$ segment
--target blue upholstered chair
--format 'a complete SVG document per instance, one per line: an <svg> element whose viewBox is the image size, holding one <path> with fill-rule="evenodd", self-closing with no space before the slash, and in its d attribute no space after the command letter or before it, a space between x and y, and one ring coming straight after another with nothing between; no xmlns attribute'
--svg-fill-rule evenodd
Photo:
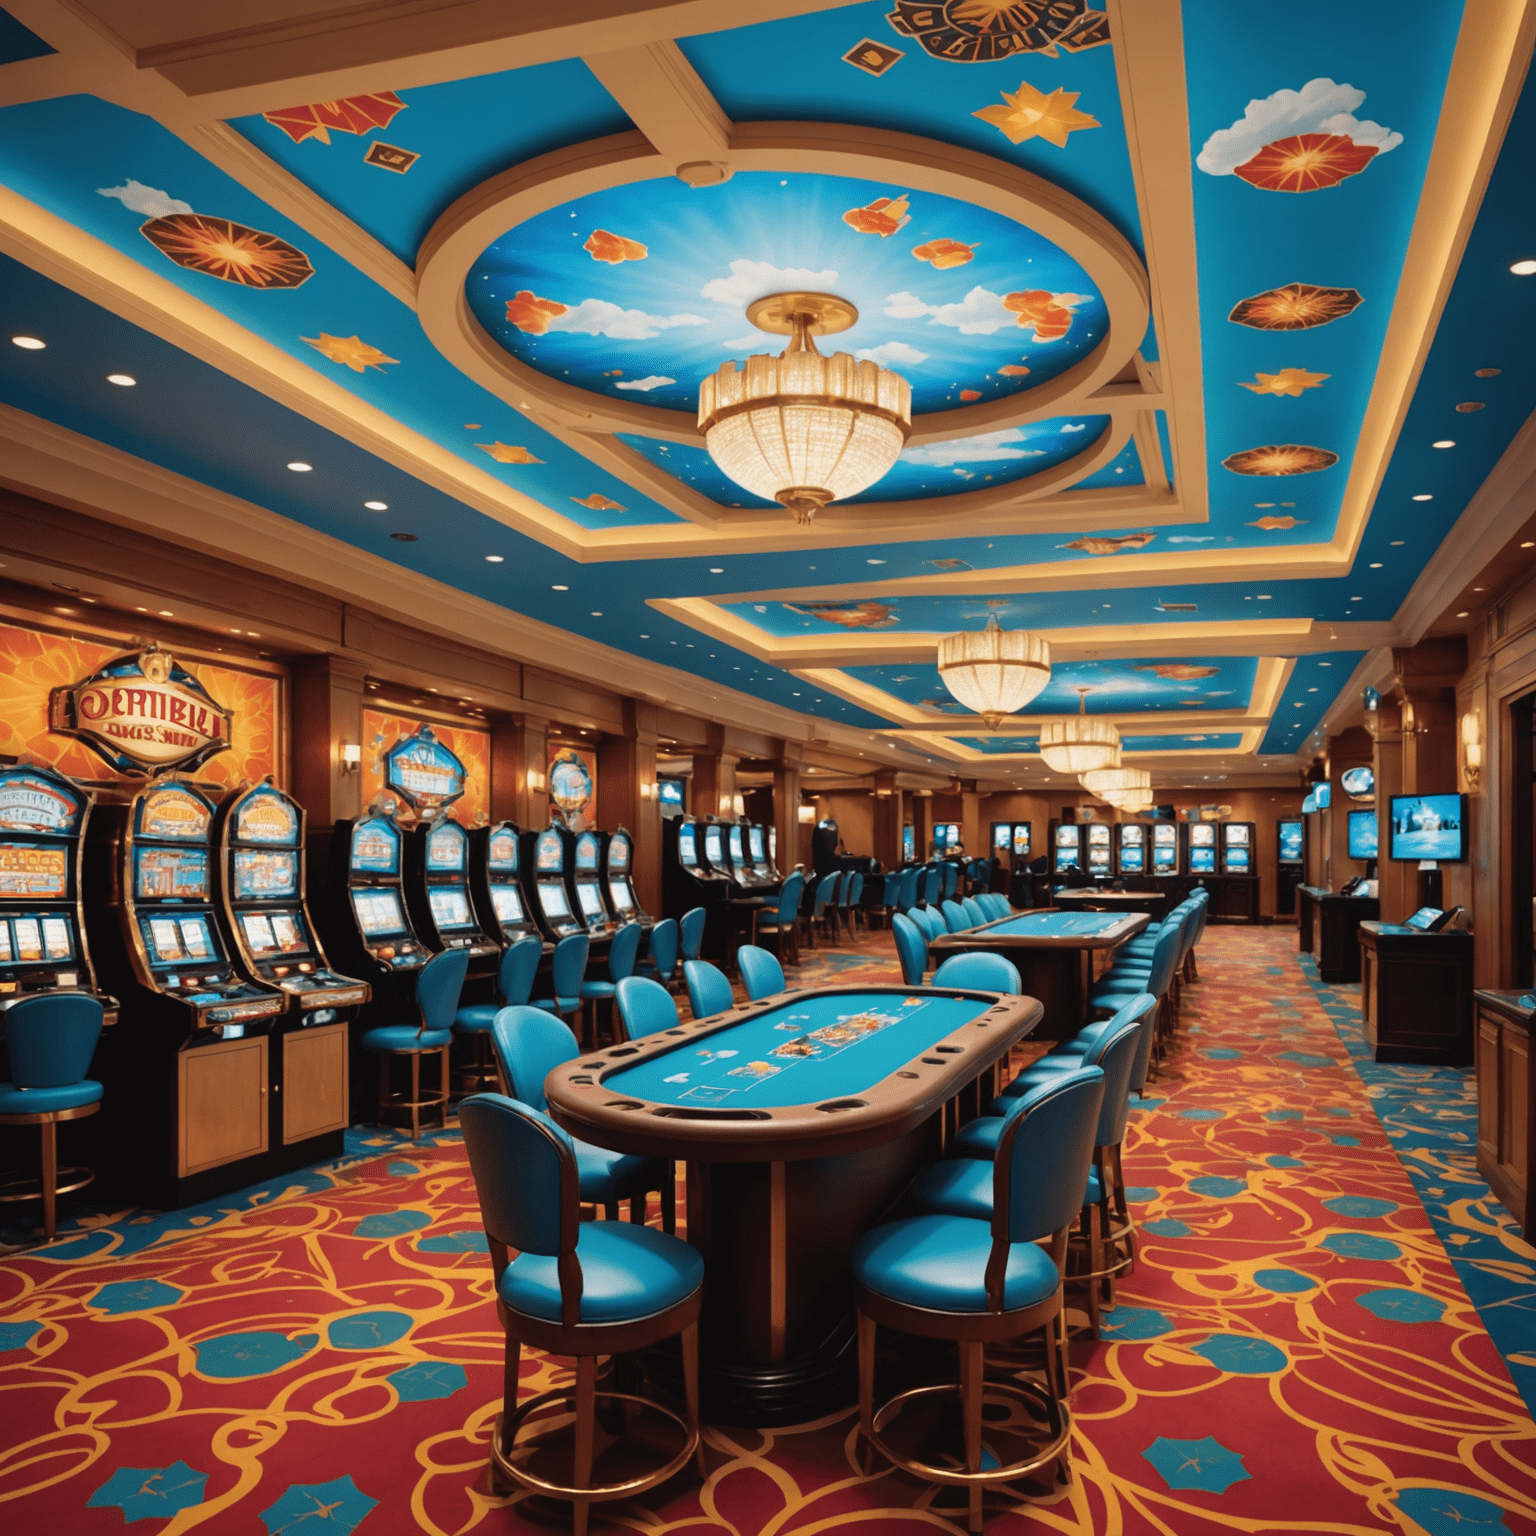
<svg viewBox="0 0 1536 1536"><path fill-rule="evenodd" d="M557 1014L568 1022L582 1010L581 990L588 959L590 945L587 933L568 935L555 944L551 965L551 996L532 999L532 1006Z"/></svg>
<svg viewBox="0 0 1536 1536"><path fill-rule="evenodd" d="M788 958L791 963L797 963L799 956L798 929L798 914L805 881L802 872L794 871L786 879L781 889L776 907L752 910L751 945L756 946L759 939L772 935L777 944L781 960Z"/></svg>
<svg viewBox="0 0 1536 1536"><path fill-rule="evenodd" d="M978 899L973 896L967 896L961 900L960 905L967 915L969 927L979 927L989 920L986 911Z"/></svg>
<svg viewBox="0 0 1536 1536"><path fill-rule="evenodd" d="M4 1012L4 1036L12 1079L0 1085L0 1125L39 1125L42 1144L41 1178L37 1192L42 1204L44 1240L50 1243L55 1238L57 1196L86 1187L94 1178L94 1171L83 1167L57 1168L57 1128L60 1121L84 1118L97 1113L103 1094L102 1084L85 1078L103 1025L104 1007L98 999L81 993L52 993L23 998ZM30 1191L10 1198L31 1198Z"/></svg>
<svg viewBox="0 0 1536 1536"><path fill-rule="evenodd" d="M1069 1226L1080 1216L1105 1082L1101 1070L1087 1067L1039 1089L1010 1117L991 1165L991 1211L988 1220L929 1211L881 1226L863 1236L851 1255L858 1315L860 1433L878 1452L919 1477L968 1488L970 1531L982 1530L982 1495L985 1484L1012 1481L1060 1460L1070 1438L1066 1375L1060 1336L1063 1282ZM876 1332L880 1323L919 1336L955 1340L960 1350L959 1393L964 1443L943 1460L918 1461L889 1447L881 1433L901 1412L902 1397L874 1409ZM983 1399L1002 1399L1015 1406L1014 1421L1045 1419L1045 1439L1021 1460L983 1469ZM1046 1382L1044 1389L1020 1377L984 1382L983 1350L1038 1332L1042 1337Z"/></svg>
<svg viewBox="0 0 1536 1536"><path fill-rule="evenodd" d="M842 871L835 871L825 874L817 885L812 914L811 930L813 934L819 925L825 935L835 943L837 935L837 893L842 880Z"/></svg>
<svg viewBox="0 0 1536 1536"><path fill-rule="evenodd" d="M685 912L679 922L680 950L681 958L685 961L699 958L706 924L707 914L705 907L699 906Z"/></svg>
<svg viewBox="0 0 1536 1536"><path fill-rule="evenodd" d="M754 946L742 946L737 952L737 965L750 1000L755 1001L782 992L786 989L783 969L778 960L770 951Z"/></svg>
<svg viewBox="0 0 1536 1536"><path fill-rule="evenodd" d="M861 908L864 877L861 871L852 871L845 879L840 890L838 912L850 938L855 938L857 924L863 918Z"/></svg>
<svg viewBox="0 0 1536 1536"><path fill-rule="evenodd" d="M637 1494L662 1483L695 1457L701 1477L706 1469L698 1431L697 1324L702 1298L703 1262L697 1250L668 1234L633 1222L582 1222L579 1163L572 1139L542 1113L502 1095L478 1095L462 1102L460 1117L492 1261L498 1316L505 1333L504 1400L492 1437L491 1491L500 1497L518 1486L572 1501L574 1536L586 1536L590 1504ZM635 1399L597 1390L598 1357L633 1353L680 1334L686 1418L655 1404L649 1406L673 1420L680 1432L680 1448L643 1476L627 1463L617 1482L592 1484L597 1398L613 1398L624 1422ZM516 1441L527 1418L574 1397L570 1486L551 1486L524 1469ZM575 1383L517 1402L523 1345L575 1360Z"/></svg>
<svg viewBox="0 0 1536 1536"><path fill-rule="evenodd" d="M953 899L958 892L959 884L960 866L952 860L946 860L940 866L942 877L941 899Z"/></svg>
<svg viewBox="0 0 1536 1536"><path fill-rule="evenodd" d="M945 900L939 909L948 933L959 933L971 927L972 923L964 909L959 903L952 900Z"/></svg>
<svg viewBox="0 0 1536 1536"><path fill-rule="evenodd" d="M685 962L684 970L691 1011L695 1019L710 1017L725 1011L734 1005L734 995L730 982L723 972L709 962L701 961Z"/></svg>
<svg viewBox="0 0 1536 1536"><path fill-rule="evenodd" d="M892 918L895 943L904 981L909 986L921 986L927 966L927 944L926 931L908 915L897 913Z"/></svg>
<svg viewBox="0 0 1536 1536"><path fill-rule="evenodd" d="M617 1015L622 1024L624 1037L629 1040L639 1039L666 1029L676 1028L680 1022L677 1005L669 991L648 978L631 976L618 982L616 997ZM693 965L701 965L707 962L688 962Z"/></svg>
<svg viewBox="0 0 1536 1536"><path fill-rule="evenodd" d="M422 1110L437 1110L445 1127L449 1098L449 1051L459 999L469 960L468 947L450 949L433 956L416 974L415 1003L420 1022L377 1025L362 1036L362 1048L378 1053L380 1064L378 1120L386 1125L388 1112L409 1111L413 1141L419 1141ZM390 1092L391 1060L402 1055L409 1058L411 1079L409 1094ZM436 1091L423 1097L421 1062L426 1053L438 1053L439 1079Z"/></svg>
<svg viewBox="0 0 1536 1536"><path fill-rule="evenodd" d="M474 1091L494 1087L495 1074L487 1052L490 1031L497 1013L504 1007L527 1005L542 954L542 943L536 936L525 935L508 946L501 957L496 979L497 1002L463 1004L456 1010L452 1027L454 1032L474 1040L475 1058L466 1078L461 1078L461 1087L467 1082Z"/></svg>
<svg viewBox="0 0 1536 1536"><path fill-rule="evenodd" d="M940 965L929 984L936 987L971 988L1016 994L1021 991L1021 980L1016 966L1003 956L992 953L976 952L951 956Z"/></svg>
<svg viewBox="0 0 1536 1536"><path fill-rule="evenodd" d="M525 1006L500 1009L490 1034L502 1080L513 1098L543 1114L547 1108L544 1084L551 1071L580 1055L580 1047L561 1020L543 1010ZM608 1220L618 1221L620 1201L628 1201L630 1222L644 1223L646 1196L653 1190L659 1193L663 1226L668 1233L675 1229L675 1172L670 1161L616 1152L573 1140L581 1202L602 1207Z"/></svg>
<svg viewBox="0 0 1536 1536"><path fill-rule="evenodd" d="M583 979L578 993L586 1008L587 1037L595 1047L598 1038L598 1006L607 1002L611 1021L613 1000L618 983L633 973L643 930L638 920L623 925L611 938L607 960L609 977L600 979Z"/></svg>
<svg viewBox="0 0 1536 1536"><path fill-rule="evenodd" d="M1040 1081L1042 1073L1074 1069L1098 1049L1104 1039L1128 1022L1135 1022L1141 1027L1141 1040L1131 1078L1130 1091L1139 1095L1144 1092L1156 1033L1158 1000L1150 994L1144 993L1131 997L1111 1018L1086 1025L1073 1037L1058 1044L1005 1087L994 1110L1000 1112L1003 1101L1022 1094L1031 1083L1025 1080Z"/></svg>
<svg viewBox="0 0 1536 1536"><path fill-rule="evenodd" d="M885 875L879 905L882 918L888 925L892 915L900 909L900 900L904 874L900 872L892 872Z"/></svg>
<svg viewBox="0 0 1536 1536"><path fill-rule="evenodd" d="M943 897L943 868L936 864L930 864L925 867L921 887L921 899L925 905L936 908Z"/></svg>
<svg viewBox="0 0 1536 1536"><path fill-rule="evenodd" d="M651 929L645 959L636 963L634 973L648 975L666 987L670 987L676 975L679 958L679 926L677 920L668 918L655 923Z"/></svg>
<svg viewBox="0 0 1536 1536"><path fill-rule="evenodd" d="M904 871L897 905L901 912L906 913L917 904L919 897L919 886L922 874L921 867L913 866Z"/></svg>

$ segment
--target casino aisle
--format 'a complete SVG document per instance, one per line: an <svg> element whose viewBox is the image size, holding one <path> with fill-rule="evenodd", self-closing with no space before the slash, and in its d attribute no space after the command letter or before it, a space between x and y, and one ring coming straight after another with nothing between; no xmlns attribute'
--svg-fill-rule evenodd
<svg viewBox="0 0 1536 1536"><path fill-rule="evenodd" d="M1479 1181L1467 1153L1477 1127L1465 1070L1379 1065L1364 1059L1356 991L1323 984L1284 928L1209 928L1169 1069L1134 1115L1125 1164L1143 1244L1137 1270L1106 1315L1103 1343L1073 1346L1073 1484L1052 1500L999 1501L989 1531L1216 1533L1244 1531L1536 1531L1536 1436L1522 1391L1536 1391L1536 1256ZM560 1529L482 1491L487 1439L500 1399L500 1346L476 1201L456 1127L411 1145L392 1133L352 1131L346 1157L168 1217L127 1216L66 1231L60 1245L0 1262L0 1380L5 1383L0 1491L17 1526L87 1532L154 1517L160 1530L297 1530L323 1519L364 1532ZM783 1430L707 1429L709 1476L702 1488L685 1476L636 1504L606 1507L627 1528L886 1531L913 1520L951 1531L942 1496L898 1476L865 1476L852 1460L851 1412ZM882 933L808 957L801 983L893 980L890 941ZM559 1361L525 1354L522 1385L532 1391L564 1379Z"/></svg>

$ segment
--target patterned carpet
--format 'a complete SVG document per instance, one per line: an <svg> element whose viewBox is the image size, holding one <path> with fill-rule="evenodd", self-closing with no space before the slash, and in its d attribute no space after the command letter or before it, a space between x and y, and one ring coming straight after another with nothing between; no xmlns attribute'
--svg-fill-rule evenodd
<svg viewBox="0 0 1536 1536"><path fill-rule="evenodd" d="M1506 1365L1535 1381L1536 1257L1475 1179L1466 1074L1359 1062L1358 1015L1344 989L1322 989L1296 958L1294 931L1209 928L1171 1069L1134 1117L1125 1160L1143 1236L1142 1259L1107 1318L1104 1343L1075 1345L1073 1482L1046 1498L999 1499L987 1528L999 1533L1409 1532L1536 1532L1536 1428ZM54 1247L0 1260L0 1493L9 1529L88 1533L153 1520L152 1532L517 1532L560 1528L531 1509L484 1493L487 1436L499 1404L501 1351L474 1194L454 1130L418 1146L364 1131L343 1163L189 1212L100 1215L64 1233ZM710 1477L702 1488L685 1476L641 1502L600 1507L595 1524L651 1532L816 1533L831 1525L858 1536L927 1528L960 1532L929 1490L899 1475L864 1476L853 1456L852 1415L784 1431L708 1430ZM886 937L818 954L795 981L895 979ZM524 1387L537 1391L565 1377L559 1361L524 1359Z"/></svg>

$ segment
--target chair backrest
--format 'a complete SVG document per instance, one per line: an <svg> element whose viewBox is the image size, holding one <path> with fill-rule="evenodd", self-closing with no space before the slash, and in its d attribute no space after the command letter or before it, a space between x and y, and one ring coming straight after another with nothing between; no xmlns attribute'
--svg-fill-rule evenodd
<svg viewBox="0 0 1536 1536"><path fill-rule="evenodd" d="M654 924L650 933L648 955L659 979L664 982L670 980L676 968L679 950L679 925L675 919L668 918Z"/></svg>
<svg viewBox="0 0 1536 1536"><path fill-rule="evenodd" d="M835 896L840 876L838 872L832 872L823 876L817 886L814 905L814 915L819 918L823 915L825 907Z"/></svg>
<svg viewBox="0 0 1536 1536"><path fill-rule="evenodd" d="M1095 1139L1096 1147L1117 1146L1124 1139L1129 1109L1129 1096L1142 1034L1141 1021L1132 1019L1113 1031L1108 1031L1097 1052L1097 1064L1104 1073L1104 1092L1099 1114Z"/></svg>
<svg viewBox="0 0 1536 1536"><path fill-rule="evenodd" d="M917 866L904 871L897 904L904 913L917 903L918 897L918 887L921 871Z"/></svg>
<svg viewBox="0 0 1536 1536"><path fill-rule="evenodd" d="M586 969L590 945L589 937L585 932L564 937L556 944L552 959L552 989L557 999L578 998Z"/></svg>
<svg viewBox="0 0 1536 1536"><path fill-rule="evenodd" d="M1021 991L1021 981L1016 965L999 954L979 952L952 956L941 964L932 979L931 986L970 988L1017 994Z"/></svg>
<svg viewBox="0 0 1536 1536"><path fill-rule="evenodd" d="M700 905L685 912L679 923L680 947L681 954L684 960L698 958L706 921L706 909Z"/></svg>
<svg viewBox="0 0 1536 1536"><path fill-rule="evenodd" d="M746 987L749 999L755 1001L785 990L785 978L780 962L771 952L758 946L744 945L737 949L737 965Z"/></svg>
<svg viewBox="0 0 1536 1536"><path fill-rule="evenodd" d="M895 908L899 903L902 883L904 876L900 873L893 872L885 876L881 899L881 904L887 908Z"/></svg>
<svg viewBox="0 0 1536 1536"><path fill-rule="evenodd" d="M721 1013L734 1005L734 995L729 980L718 968L706 961L690 961L685 963L684 972L691 1009L695 1018L705 1018Z"/></svg>
<svg viewBox="0 0 1536 1536"><path fill-rule="evenodd" d="M509 946L503 955L498 972L498 991L503 1006L520 1006L528 1003L542 954L542 943L535 935L525 934Z"/></svg>
<svg viewBox="0 0 1536 1536"><path fill-rule="evenodd" d="M1176 919L1170 919L1160 930L1152 952L1149 973L1145 983L1145 990L1160 999L1168 990L1181 953L1182 939L1182 923Z"/></svg>
<svg viewBox="0 0 1536 1536"><path fill-rule="evenodd" d="M948 932L948 928L941 910L937 905L916 909L926 927L930 940L937 939Z"/></svg>
<svg viewBox="0 0 1536 1536"><path fill-rule="evenodd" d="M787 925L792 924L796 916L805 882L803 874L795 870L785 881L781 890L777 914L778 922Z"/></svg>
<svg viewBox="0 0 1536 1536"><path fill-rule="evenodd" d="M416 975L416 1000L421 1012L423 1032L450 1029L453 1023L470 957L468 947L446 950L432 957Z"/></svg>
<svg viewBox="0 0 1536 1536"><path fill-rule="evenodd" d="M631 921L624 924L610 941L608 960L610 979L617 982L633 973L643 929L638 921Z"/></svg>
<svg viewBox="0 0 1536 1536"><path fill-rule="evenodd" d="M4 1015L4 1031L13 1082L17 1087L30 1089L68 1086L84 1080L103 1024L104 1010L99 999L83 994L56 993L39 995L17 1001Z"/></svg>
<svg viewBox="0 0 1536 1536"><path fill-rule="evenodd" d="M988 920L986 911L979 899L973 896L966 896L959 903L968 916L968 926L980 926Z"/></svg>
<svg viewBox="0 0 1536 1536"><path fill-rule="evenodd" d="M1075 1220L1081 1208L1093 1154L1105 1076L1099 1067L1084 1067L1028 1091L1006 1119L994 1158L993 1219L994 1260L999 1244L1029 1242L1053 1235ZM996 1286L1000 1302L1003 1274L997 1273ZM987 1276L991 1281L995 1264L989 1262Z"/></svg>
<svg viewBox="0 0 1536 1536"><path fill-rule="evenodd" d="M641 1038L678 1025L679 1015L675 1001L665 987L648 977L628 976L618 982L615 994L616 1007L630 1040ZM699 966L707 962L686 962L690 966Z"/></svg>
<svg viewBox="0 0 1536 1536"><path fill-rule="evenodd" d="M848 906L856 906L861 902L864 882L863 872L854 871L847 883L843 905Z"/></svg>
<svg viewBox="0 0 1536 1536"><path fill-rule="evenodd" d="M1160 1005L1158 999L1149 993L1143 992L1132 997L1108 1020L1094 1027L1098 1030L1098 1040L1102 1041L1124 1023L1134 1021L1141 1029L1141 1040L1132 1069L1129 1085L1130 1091L1141 1094L1145 1088L1151 1053L1155 1039L1157 1012Z"/></svg>
<svg viewBox="0 0 1536 1536"><path fill-rule="evenodd" d="M925 870L922 889L924 902L929 905L936 905L941 898L943 881L942 869L936 865L930 865Z"/></svg>
<svg viewBox="0 0 1536 1536"><path fill-rule="evenodd" d="M948 898L954 896L958 888L960 870L958 864L948 860L941 866L943 878L942 891L943 897Z"/></svg>
<svg viewBox="0 0 1536 1536"><path fill-rule="evenodd" d="M921 985L927 961L927 944L925 935L910 917L899 912L892 915L892 923L897 951L905 984L915 986Z"/></svg>
<svg viewBox="0 0 1536 1536"><path fill-rule="evenodd" d="M955 901L946 899L942 902L941 913L948 932L953 933L961 932L974 925L963 907Z"/></svg>
<svg viewBox="0 0 1536 1536"><path fill-rule="evenodd" d="M493 1048L512 1097L542 1112L547 1107L543 1084L550 1070L578 1056L580 1048L571 1031L560 1019L545 1010L526 1006L508 1006L498 1011L492 1025Z"/></svg>

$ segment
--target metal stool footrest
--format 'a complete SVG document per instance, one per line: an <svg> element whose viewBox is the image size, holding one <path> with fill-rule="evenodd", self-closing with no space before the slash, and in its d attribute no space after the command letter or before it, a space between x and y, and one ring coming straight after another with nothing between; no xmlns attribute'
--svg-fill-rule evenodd
<svg viewBox="0 0 1536 1536"><path fill-rule="evenodd" d="M42 1179L22 1177L0 1182L0 1203L25 1201L42 1199L44 1194ZM93 1169L81 1165L59 1169L54 1192L56 1196L72 1193L88 1186L94 1181L96 1175Z"/></svg>

